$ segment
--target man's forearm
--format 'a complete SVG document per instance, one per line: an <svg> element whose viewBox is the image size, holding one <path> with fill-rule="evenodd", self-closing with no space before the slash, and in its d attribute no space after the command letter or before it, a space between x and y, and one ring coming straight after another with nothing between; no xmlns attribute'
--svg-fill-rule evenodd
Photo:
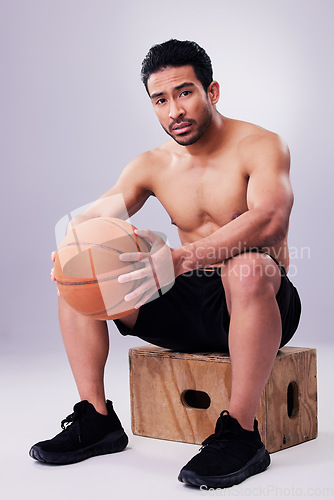
<svg viewBox="0 0 334 500"><path fill-rule="evenodd" d="M89 207L84 211L80 214L75 216L70 220L68 225L67 230L68 231L72 229L79 224L88 220L99 217L110 217L125 220L129 218L129 214L126 207L124 197L121 193L113 193L115 194L104 195L89 205ZM135 213L133 209L131 213Z"/></svg>
<svg viewBox="0 0 334 500"><path fill-rule="evenodd" d="M272 245L283 239L285 235L283 225L271 214L262 210L253 209L241 215L236 219L220 228L210 235L194 242L175 249L175 269L177 275L196 269L223 262L225 260L251 248L267 247Z"/></svg>

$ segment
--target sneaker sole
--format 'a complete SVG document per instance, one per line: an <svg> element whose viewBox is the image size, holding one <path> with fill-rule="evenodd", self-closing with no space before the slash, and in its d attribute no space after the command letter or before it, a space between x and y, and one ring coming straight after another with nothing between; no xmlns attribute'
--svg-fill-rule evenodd
<svg viewBox="0 0 334 500"><path fill-rule="evenodd" d="M108 454L119 452L125 449L128 443L128 438L123 429L111 433L106 436L100 441L79 450L68 452L50 452L44 451L40 446L35 445L30 449L29 454L33 459L43 463L57 465L65 465L79 462L91 457Z"/></svg>
<svg viewBox="0 0 334 500"><path fill-rule="evenodd" d="M224 488L239 484L247 478L251 476L264 471L269 465L271 460L268 452L263 445L247 464L239 470L229 474L218 476L200 476L193 471L187 470L181 470L178 479L181 482L194 486L205 486L215 488Z"/></svg>

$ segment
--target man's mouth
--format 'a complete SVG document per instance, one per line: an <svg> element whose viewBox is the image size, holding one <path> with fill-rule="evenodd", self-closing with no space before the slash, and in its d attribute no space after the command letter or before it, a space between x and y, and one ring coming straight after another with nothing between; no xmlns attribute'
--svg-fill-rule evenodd
<svg viewBox="0 0 334 500"><path fill-rule="evenodd" d="M182 122L174 125L173 124L172 131L177 135L179 135L187 132L190 131L191 127L192 127L192 123L188 122Z"/></svg>

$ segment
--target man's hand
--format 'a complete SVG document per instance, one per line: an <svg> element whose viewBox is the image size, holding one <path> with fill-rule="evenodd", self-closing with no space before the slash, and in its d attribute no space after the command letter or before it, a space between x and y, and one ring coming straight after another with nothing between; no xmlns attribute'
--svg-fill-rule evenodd
<svg viewBox="0 0 334 500"><path fill-rule="evenodd" d="M125 302L138 297L139 299L135 306L136 310L145 303L161 288L169 284L174 283L175 279L174 262L175 258L174 249L170 248L161 237L146 228L145 230L135 230L136 234L146 239L152 245L150 252L144 252L124 253L119 256L121 261L133 262L138 261L145 265L140 269L126 274L119 275L118 281L122 283L136 280L146 278L144 282L132 292L125 296Z"/></svg>
<svg viewBox="0 0 334 500"><path fill-rule="evenodd" d="M50 275L50 277L52 281L56 281L54 274L54 266L51 270ZM55 262L56 253L58 252L54 251L51 254L51 258L52 262ZM60 295L60 293L58 287L57 288L57 293L59 297Z"/></svg>

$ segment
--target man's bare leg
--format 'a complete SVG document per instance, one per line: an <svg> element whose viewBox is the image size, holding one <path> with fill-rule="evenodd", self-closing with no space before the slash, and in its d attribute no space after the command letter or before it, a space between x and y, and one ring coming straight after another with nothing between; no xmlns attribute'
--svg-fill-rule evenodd
<svg viewBox="0 0 334 500"><path fill-rule="evenodd" d="M80 314L70 307L60 295L59 300L59 322L66 351L81 400L86 400L90 402L98 412L105 415L107 414L105 393L104 386L104 370L109 350L109 336L106 321L96 320ZM126 325L132 328L138 316L139 310L136 311L121 319Z"/></svg>
<svg viewBox="0 0 334 500"><path fill-rule="evenodd" d="M73 310L60 295L59 300L59 319L65 346L73 373L82 402L75 404L73 413L61 421L62 431L52 438L38 442L30 448L29 455L34 459L43 463L61 465L75 463L86 459L95 456L118 452L124 450L128 443L128 438L114 409L112 401L106 401L104 387L104 370L109 348L109 340L107 326L105 321L96 320L82 315ZM88 400L88 405L84 400Z"/></svg>
<svg viewBox="0 0 334 500"><path fill-rule="evenodd" d="M232 417L236 418L242 427L248 430L253 430L254 420L262 392L269 377L280 344L282 331L279 309L275 297L279 288L281 280L279 269L269 256L261 254L250 253L239 256L227 262L222 269L222 279L226 294L227 302L231 318L229 332L229 346L232 370L232 386L231 397L228 409Z"/></svg>

